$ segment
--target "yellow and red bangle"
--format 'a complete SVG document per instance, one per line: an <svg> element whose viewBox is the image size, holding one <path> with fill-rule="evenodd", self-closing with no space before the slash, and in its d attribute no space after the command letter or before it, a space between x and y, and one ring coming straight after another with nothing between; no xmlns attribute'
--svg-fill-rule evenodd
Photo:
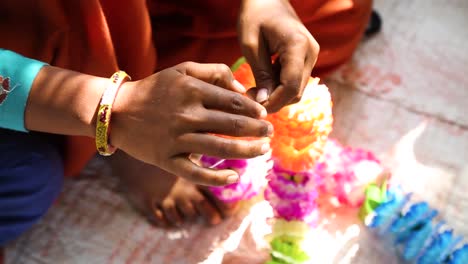
<svg viewBox="0 0 468 264"><path fill-rule="evenodd" d="M110 85L106 89L101 99L97 115L96 134L95 142L96 140L96 147L99 153L104 156L110 156L116 151L115 147L109 144L110 124L112 109L113 104L118 91L123 82L132 78L123 71L118 71L111 76L110 81Z"/></svg>

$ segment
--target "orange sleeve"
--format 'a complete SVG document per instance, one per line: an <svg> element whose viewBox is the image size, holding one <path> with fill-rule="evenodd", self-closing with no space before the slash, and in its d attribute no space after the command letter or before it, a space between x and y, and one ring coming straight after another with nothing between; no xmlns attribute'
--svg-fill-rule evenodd
<svg viewBox="0 0 468 264"><path fill-rule="evenodd" d="M0 39L0 47L11 50L28 57L43 61L55 66L103 77L109 77L119 68L128 71L134 78L139 79L151 74L155 70L156 57L151 34L151 26L145 0L132 1L120 0L92 0L80 1L58 0L28 1L6 0L0 2L0 31L3 35ZM65 175L76 175L96 152L93 139L84 137L66 137L65 162Z"/></svg>

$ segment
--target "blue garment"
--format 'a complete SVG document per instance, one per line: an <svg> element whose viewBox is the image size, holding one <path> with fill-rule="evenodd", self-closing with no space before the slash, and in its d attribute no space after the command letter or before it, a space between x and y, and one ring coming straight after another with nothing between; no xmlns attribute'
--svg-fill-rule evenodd
<svg viewBox="0 0 468 264"><path fill-rule="evenodd" d="M56 136L45 135L36 133L24 133L0 129L0 246L17 237L28 229L42 217L53 203L60 191L62 185L63 175L63 168L60 144L57 140Z"/></svg>

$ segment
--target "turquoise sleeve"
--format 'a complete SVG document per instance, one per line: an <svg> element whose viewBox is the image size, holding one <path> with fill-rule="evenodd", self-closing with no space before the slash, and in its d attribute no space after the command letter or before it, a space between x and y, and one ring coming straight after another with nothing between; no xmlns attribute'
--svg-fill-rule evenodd
<svg viewBox="0 0 468 264"><path fill-rule="evenodd" d="M27 132L24 122L25 106L26 108L27 101L33 82L40 70L46 64L42 62L24 57L14 52L8 50L0 49L0 127L13 130Z"/></svg>

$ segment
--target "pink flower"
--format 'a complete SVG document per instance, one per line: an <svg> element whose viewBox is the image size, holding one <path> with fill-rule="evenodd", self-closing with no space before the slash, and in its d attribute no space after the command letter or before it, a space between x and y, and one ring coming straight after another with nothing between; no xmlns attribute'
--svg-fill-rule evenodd
<svg viewBox="0 0 468 264"><path fill-rule="evenodd" d="M337 141L329 140L325 147L322 161L316 164L314 171L323 178L323 183L320 188L321 192L326 192L336 197L341 204L357 207L361 205L364 199L364 190L369 183L376 181L379 176L383 171L383 167L373 153L362 149L355 149L348 147L342 147Z"/></svg>
<svg viewBox="0 0 468 264"><path fill-rule="evenodd" d="M237 171L240 177L240 182L224 186L210 187L210 191L221 201L229 203L249 199L258 194L266 185L266 176L271 166L268 161L269 157L267 156L263 156L252 159L246 160L225 160L215 168L218 169L231 169ZM221 159L203 156L201 160L203 166L208 167L217 163Z"/></svg>
<svg viewBox="0 0 468 264"><path fill-rule="evenodd" d="M292 220L303 221L310 225L315 225L318 215L316 200L318 194L317 189L320 179L316 173L307 171L303 172L295 172L283 169L276 164L268 177L269 180L268 185L265 191L265 199L269 202L273 209L276 217L290 221Z"/></svg>

